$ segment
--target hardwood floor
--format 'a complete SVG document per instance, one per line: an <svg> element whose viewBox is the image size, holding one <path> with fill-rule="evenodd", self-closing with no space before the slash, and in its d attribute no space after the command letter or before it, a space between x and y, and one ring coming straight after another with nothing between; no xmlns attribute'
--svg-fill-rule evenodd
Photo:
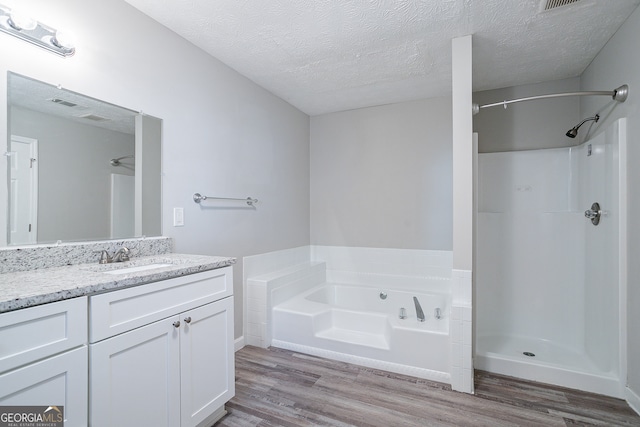
<svg viewBox="0 0 640 427"><path fill-rule="evenodd" d="M236 353L236 396L226 405L229 412L216 426L240 427L245 426L386 426L592 426L640 426L640 418L623 400L481 372L476 373L476 395L470 395L451 391L449 385L306 355L276 348L264 349L253 347L246 347Z"/></svg>

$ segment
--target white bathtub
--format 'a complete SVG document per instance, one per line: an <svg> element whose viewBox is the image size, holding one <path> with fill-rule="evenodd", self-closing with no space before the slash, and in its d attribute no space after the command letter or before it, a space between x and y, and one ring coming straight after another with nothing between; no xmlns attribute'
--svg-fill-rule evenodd
<svg viewBox="0 0 640 427"><path fill-rule="evenodd" d="M451 296L447 293L387 289L378 287L329 283L324 283L277 305L272 310L272 345L278 347L347 362L438 381L450 382L450 357L449 324ZM417 320L413 297L417 297L427 320L421 323ZM407 317L399 319L400 308L405 308ZM435 317L435 309L440 308L441 319ZM450 289L447 283L443 288L441 278L438 284L444 289ZM386 295L385 300L379 296L383 291Z"/></svg>

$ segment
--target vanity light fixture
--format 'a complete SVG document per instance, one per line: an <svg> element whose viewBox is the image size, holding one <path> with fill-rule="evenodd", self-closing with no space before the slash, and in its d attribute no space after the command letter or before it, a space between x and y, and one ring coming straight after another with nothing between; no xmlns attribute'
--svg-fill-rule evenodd
<svg viewBox="0 0 640 427"><path fill-rule="evenodd" d="M75 53L75 48L70 40L64 33L54 29L44 24L19 13L0 4L0 31L14 36L64 57L71 56Z"/></svg>

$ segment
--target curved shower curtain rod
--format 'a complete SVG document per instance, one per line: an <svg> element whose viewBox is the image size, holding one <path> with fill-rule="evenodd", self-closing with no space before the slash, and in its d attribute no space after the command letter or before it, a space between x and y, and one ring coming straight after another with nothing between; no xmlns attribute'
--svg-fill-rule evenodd
<svg viewBox="0 0 640 427"><path fill-rule="evenodd" d="M480 105L473 103L473 115L477 114L482 108L486 108L498 106L504 106L505 110L508 104L539 99L572 96L589 96L598 95L611 96L614 101L623 102L627 99L629 89L627 84L625 84L612 91L594 91L572 92L550 94L534 96L499 102L490 104Z"/></svg>

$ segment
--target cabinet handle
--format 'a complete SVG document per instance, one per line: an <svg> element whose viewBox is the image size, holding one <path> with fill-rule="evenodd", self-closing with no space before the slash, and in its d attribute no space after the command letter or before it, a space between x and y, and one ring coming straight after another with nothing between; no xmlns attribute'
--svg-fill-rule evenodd
<svg viewBox="0 0 640 427"><path fill-rule="evenodd" d="M180 326L180 321L175 321L173 324L173 325L175 328L179 328Z"/></svg>
<svg viewBox="0 0 640 427"><path fill-rule="evenodd" d="M188 324L191 323L191 317L187 317L183 320Z"/></svg>

